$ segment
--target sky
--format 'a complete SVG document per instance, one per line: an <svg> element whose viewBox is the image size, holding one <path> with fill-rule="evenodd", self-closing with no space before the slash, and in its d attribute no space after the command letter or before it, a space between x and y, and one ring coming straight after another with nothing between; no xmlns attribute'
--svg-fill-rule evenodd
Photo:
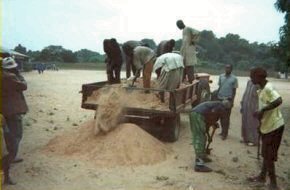
<svg viewBox="0 0 290 190"><path fill-rule="evenodd" d="M146 38L152 39L158 44L161 40L172 39L181 39L181 32L176 26L176 21L181 18L186 25L196 29L200 31L205 30L212 30L218 38L226 36L229 33L237 34L250 42L266 43L279 41L279 29L284 23L284 15L276 10L274 6L275 0L0 0L2 4L2 30L2 46L11 49L20 44L30 50L41 50L45 47L51 45L60 45L65 48L73 51L77 51L81 49L88 49L103 53L102 43L105 38L116 38L120 44L129 40L140 40Z"/></svg>

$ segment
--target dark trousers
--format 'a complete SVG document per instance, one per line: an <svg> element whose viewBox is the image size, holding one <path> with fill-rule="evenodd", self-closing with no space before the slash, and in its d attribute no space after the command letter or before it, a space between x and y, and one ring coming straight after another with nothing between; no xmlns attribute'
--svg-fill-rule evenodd
<svg viewBox="0 0 290 190"><path fill-rule="evenodd" d="M227 108L225 112L221 118L220 117L221 130L221 134L223 137L227 137L228 136L228 132L230 123L230 119L232 107L231 108Z"/></svg>
<svg viewBox="0 0 290 190"><path fill-rule="evenodd" d="M126 78L130 78L131 74L131 70L134 76L135 72L136 74L136 69L134 65L133 64L133 57L127 56L126 57Z"/></svg>
<svg viewBox="0 0 290 190"><path fill-rule="evenodd" d="M15 114L15 115L7 117L5 117L6 122L8 130L4 131L4 137L8 153L13 157L13 159L15 158L18 152L20 142L22 138L23 134L22 120L22 116L19 114Z"/></svg>
<svg viewBox="0 0 290 190"><path fill-rule="evenodd" d="M265 178L268 172L268 174L270 179L270 183L276 185L276 179L275 166L274 162L277 161L278 157L278 150L280 146L283 133L284 130L284 126L282 126L277 129L267 134L263 134L262 137L262 147L263 165L262 170L260 176L263 178Z"/></svg>
<svg viewBox="0 0 290 190"><path fill-rule="evenodd" d="M4 175L4 181L9 180L10 176L9 173L9 169L11 164L16 156L16 154L14 142L10 132L7 125L4 125L3 128L3 134L6 145L6 147L8 142L10 149L7 155L2 155L2 167Z"/></svg>
<svg viewBox="0 0 290 190"><path fill-rule="evenodd" d="M8 155L2 156L2 167L4 175L4 179L7 180L8 180L10 176L9 172L10 166L13 161L15 157L16 156L10 153L6 154Z"/></svg>
<svg viewBox="0 0 290 190"><path fill-rule="evenodd" d="M120 77L121 65L119 66L112 66L108 64L107 65L107 78L109 83L112 84L116 83L120 83Z"/></svg>

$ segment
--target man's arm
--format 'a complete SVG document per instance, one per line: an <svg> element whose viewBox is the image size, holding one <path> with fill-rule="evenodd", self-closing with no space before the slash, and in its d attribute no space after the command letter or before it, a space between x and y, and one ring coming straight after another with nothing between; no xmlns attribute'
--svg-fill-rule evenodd
<svg viewBox="0 0 290 190"><path fill-rule="evenodd" d="M136 81L139 76L140 78L140 75L141 69L137 69L139 70L136 70L134 78L133 78L131 86L133 87L135 82Z"/></svg>
<svg viewBox="0 0 290 190"><path fill-rule="evenodd" d="M216 112L208 112L204 114L205 122L207 126L211 126L217 124L215 123L219 120L220 116L220 113Z"/></svg>
<svg viewBox="0 0 290 190"><path fill-rule="evenodd" d="M12 89L16 90L23 91L27 90L27 84L23 77L23 76L19 75L21 74L17 75L13 74L14 73L9 73L7 77L7 85L9 88L7 89ZM3 85L5 85L4 83Z"/></svg>
<svg viewBox="0 0 290 190"><path fill-rule="evenodd" d="M282 98L280 97L278 98L277 99L266 106L262 108L262 109L255 112L254 113L254 117L255 117L260 120L261 120L261 117L262 119L264 113L267 111L274 109L280 105L282 104Z"/></svg>

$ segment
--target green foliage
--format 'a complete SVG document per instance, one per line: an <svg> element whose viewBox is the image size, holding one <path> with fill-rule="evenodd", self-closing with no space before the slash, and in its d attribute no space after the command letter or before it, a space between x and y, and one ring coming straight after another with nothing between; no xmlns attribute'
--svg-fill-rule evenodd
<svg viewBox="0 0 290 190"><path fill-rule="evenodd" d="M84 49L77 51L76 54L78 62L82 62L80 63L87 62L104 62L105 58L105 56L100 54L97 52L92 51L87 49Z"/></svg>
<svg viewBox="0 0 290 190"><path fill-rule="evenodd" d="M25 47L24 48L21 44L17 44L19 45L15 47L14 50L18 52L23 54L27 54L27 51Z"/></svg>
<svg viewBox="0 0 290 190"><path fill-rule="evenodd" d="M278 47L274 47L274 51L279 59L280 61L284 62L284 70L288 75L288 71L290 66L290 1L288 0L277 0L275 4L274 4L276 8L279 12L285 13L284 20L285 20L285 24L281 27L279 32L280 34L280 40L278 44Z"/></svg>
<svg viewBox="0 0 290 190"><path fill-rule="evenodd" d="M149 39L145 38L146 39L142 39L141 42L143 42L143 43L148 45L151 49L156 49L157 46L156 45L155 41L153 39Z"/></svg>
<svg viewBox="0 0 290 190"><path fill-rule="evenodd" d="M198 50L199 54L199 58L205 60L218 61L220 57L223 53L223 51L221 48L219 42L218 44L218 39L217 39L212 31L207 31L205 30L201 32L198 44L199 45Z"/></svg>
<svg viewBox="0 0 290 190"><path fill-rule="evenodd" d="M61 46L58 46L52 45L47 47L46 47L40 52L38 57L35 58L36 61L44 61L48 62L52 61L63 62L77 62L77 59L75 54L70 50L65 49Z"/></svg>
<svg viewBox="0 0 290 190"><path fill-rule="evenodd" d="M260 44L256 42L250 44L247 40L243 39L238 35L229 33L225 37L217 38L212 31L205 30L200 32L200 38L197 44L198 67L205 68L216 71L220 70L223 71L224 64L232 64L236 70L243 70L247 71L250 67L257 66L265 67L265 68L278 71L282 71L286 68L281 57L285 56L285 47L290 44L285 42L277 44L270 43L264 44ZM105 55L87 49L83 49L73 52L60 46L51 45L51 46L46 47L40 51L27 51L27 55L30 56L30 61L52 62L65 63L60 65L60 68L81 68L81 67L90 69L99 68L105 68L105 65L99 63L103 63L105 59ZM147 44L153 49L157 48L154 40L145 38L141 41ZM175 45L174 50L179 51L182 43L182 39L177 39ZM25 47L18 45L16 48L21 51L26 51ZM77 64L70 64L72 63L79 63Z"/></svg>
<svg viewBox="0 0 290 190"><path fill-rule="evenodd" d="M208 61L207 67L217 68L217 65L232 64L235 69L242 70L247 70L253 66L259 66L266 67L272 69L279 69L274 65L279 64L272 51L271 44L258 44L257 42L251 43L244 39L240 38L240 36L236 34L227 34L225 37L217 38L212 31L207 31L205 30L200 32L200 38L197 45L198 57L201 60ZM218 62L220 64L214 64Z"/></svg>
<svg viewBox="0 0 290 190"><path fill-rule="evenodd" d="M24 65L23 63L23 71L28 72L28 71L32 71L33 69L33 64L29 63L25 63Z"/></svg>
<svg viewBox="0 0 290 190"><path fill-rule="evenodd" d="M182 41L180 38L179 40L175 40L175 44L174 49L175 51L179 51L181 47Z"/></svg>
<svg viewBox="0 0 290 190"><path fill-rule="evenodd" d="M57 63L56 66L60 69L70 69L87 70L105 70L106 68L106 64L102 62L97 62L99 63L93 62L95 63L90 62L84 63L85 62L81 63Z"/></svg>

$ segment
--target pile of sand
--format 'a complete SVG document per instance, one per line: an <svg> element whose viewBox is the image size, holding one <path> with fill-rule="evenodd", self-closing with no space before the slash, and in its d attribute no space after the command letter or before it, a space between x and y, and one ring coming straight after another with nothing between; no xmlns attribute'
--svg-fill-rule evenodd
<svg viewBox="0 0 290 190"><path fill-rule="evenodd" d="M130 107L139 108L146 108L152 109L157 108L160 110L169 110L165 105L165 103L161 103L157 96L154 94L146 94L139 91L129 92L120 85L114 85L112 86L107 86L96 91L93 95L95 101L98 105L95 115L96 116L94 133L97 134L100 132L104 132L106 133L116 127L119 122L122 118L124 112L124 108Z"/></svg>
<svg viewBox="0 0 290 190"><path fill-rule="evenodd" d="M146 93L145 94L143 90L137 90L133 88L132 90L123 88L127 84L121 83L123 84L119 84L109 85L104 87L93 92L92 95L87 98L86 103L102 105L106 104L108 106L107 101L113 101L111 100L113 99L108 97L113 97L116 99L115 103L120 104L120 106L147 109L152 109L156 110L169 111L169 93L165 93L165 101L163 104L160 100L159 95L156 91L151 91L150 93Z"/></svg>
<svg viewBox="0 0 290 190"><path fill-rule="evenodd" d="M94 126L94 121L89 121L80 126L79 130L71 133L58 136L51 140L45 148L44 152L80 159L84 159L95 164L99 167L129 166L144 165L150 165L165 160L167 155L170 154L171 150L158 140L136 125L128 123L119 125L116 129L107 134L100 134L97 136L93 134Z"/></svg>

